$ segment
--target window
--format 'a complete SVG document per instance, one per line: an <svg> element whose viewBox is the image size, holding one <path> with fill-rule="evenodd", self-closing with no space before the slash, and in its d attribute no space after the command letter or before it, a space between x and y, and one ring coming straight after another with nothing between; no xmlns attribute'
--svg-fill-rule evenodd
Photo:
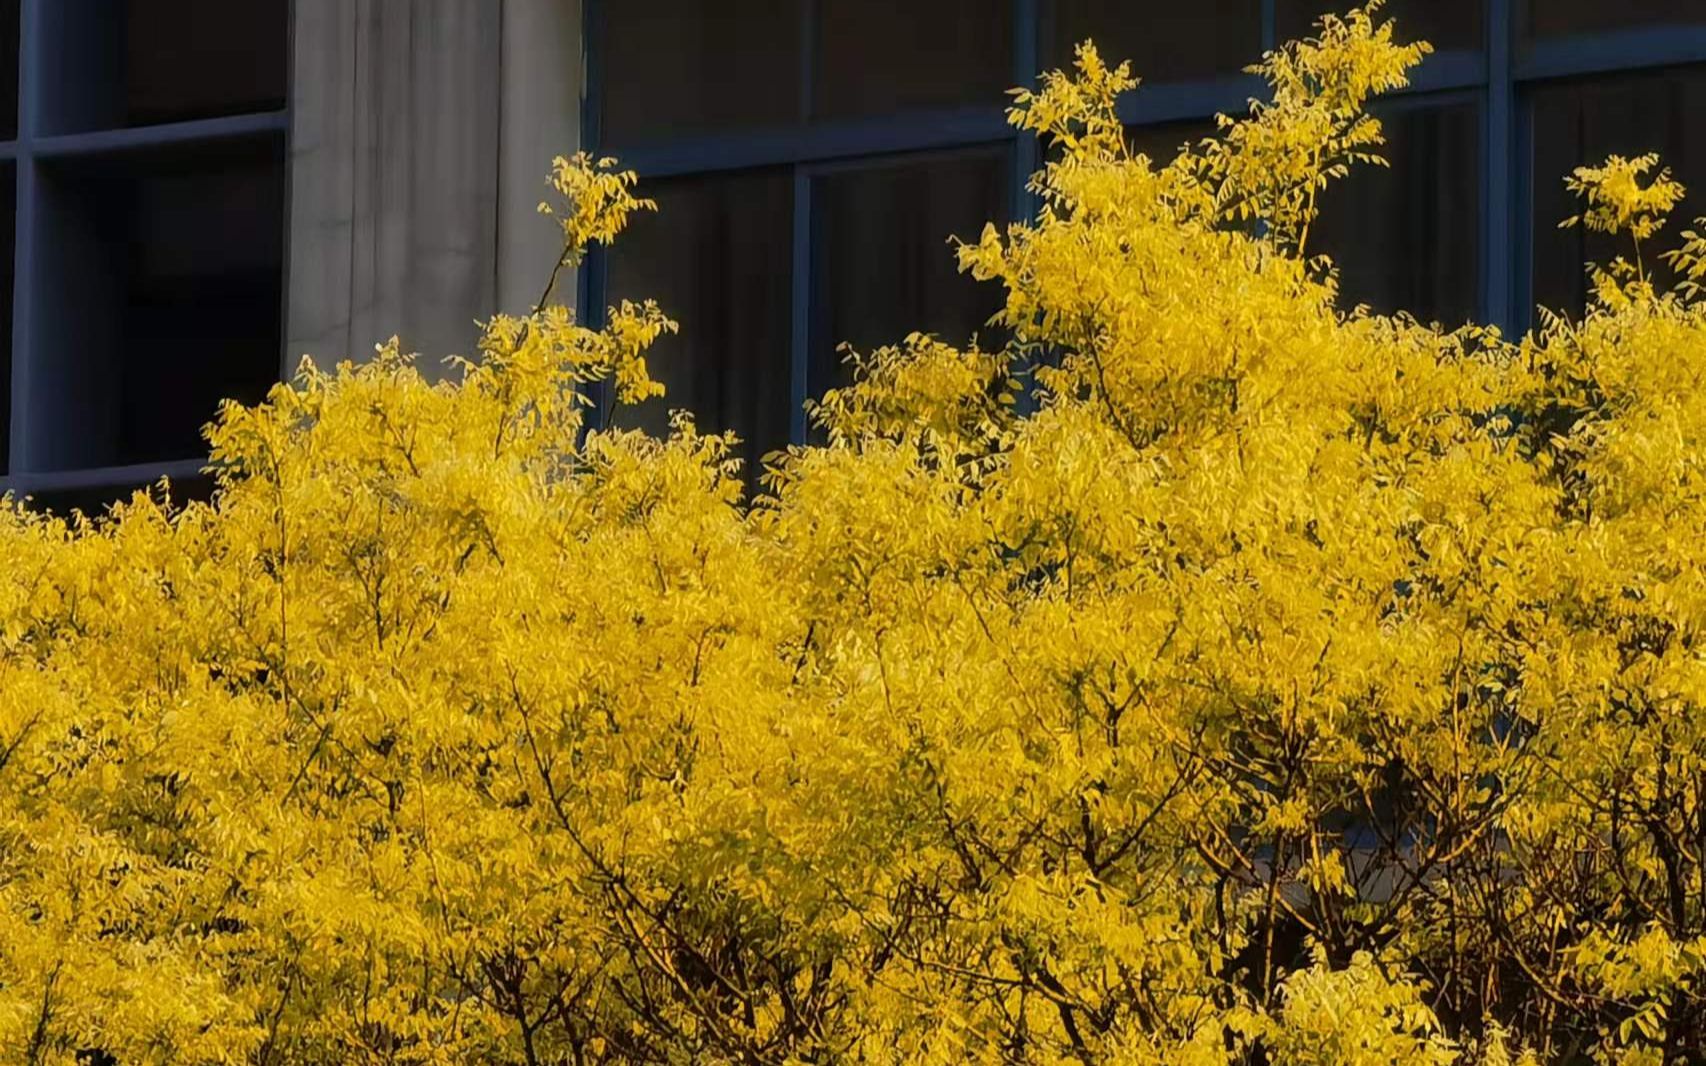
<svg viewBox="0 0 1706 1066"><path fill-rule="evenodd" d="M20 10L18 0L0 0L0 139L11 141L16 139L18 112L18 66L20 39Z"/></svg>
<svg viewBox="0 0 1706 1066"><path fill-rule="evenodd" d="M1599 33L1633 28L1690 25L1706 25L1706 5L1695 0L1571 0L1521 0L1523 37L1542 39L1571 35Z"/></svg>
<svg viewBox="0 0 1706 1066"><path fill-rule="evenodd" d="M902 157L827 173L813 179L811 334L807 389L815 396L851 380L839 347L845 343L862 352L898 342L914 331L928 333L954 344L964 344L975 335L989 333L986 325L1002 304L1001 289L959 273L949 237L975 242L986 222L1003 217L1010 199L1008 185L1011 168L1006 145L993 149L972 149L925 159Z"/></svg>
<svg viewBox="0 0 1706 1066"><path fill-rule="evenodd" d="M681 326L681 333L661 337L648 357L648 371L666 387L666 393L622 414L623 422L666 434L670 410L691 409L704 432L734 431L742 438L747 470L756 470L758 458L789 443L791 311L790 230L793 220L792 177L785 169L773 169L677 178L645 183L639 191L657 202L660 211L640 214L609 255L608 283L611 300L655 298Z"/></svg>
<svg viewBox="0 0 1706 1066"><path fill-rule="evenodd" d="M600 59L606 69L615 72L621 90L602 94L602 136L607 144L628 146L666 138L790 124L799 118L799 50L801 7L797 0L720 0L716 3L685 3L680 0L619 0L599 5L603 23L588 25L589 39L601 48Z"/></svg>
<svg viewBox="0 0 1706 1066"><path fill-rule="evenodd" d="M232 115L283 110L285 102L288 5L281 0L233 3L228 0L60 0L35 2L42 19L44 46L40 68L39 131L50 134L137 127Z"/></svg>
<svg viewBox="0 0 1706 1066"><path fill-rule="evenodd" d="M1438 51L1481 48L1484 40L1484 0L1391 0L1382 10L1380 17L1395 19L1398 27L1397 38L1402 41L1426 40ZM1341 13L1352 5L1347 2L1327 2L1323 0L1278 0L1277 41L1315 36L1317 19L1325 12Z"/></svg>
<svg viewBox="0 0 1706 1066"><path fill-rule="evenodd" d="M282 274L283 157L277 139L257 138L133 152L112 158L43 160L37 174L38 235L47 235L37 249L35 327L53 350L32 375L34 413L46 428L78 427L77 432L47 431L34 441L33 462L39 470L77 470L191 459L204 450L199 431L226 397L257 403L279 375Z"/></svg>
<svg viewBox="0 0 1706 1066"><path fill-rule="evenodd" d="M0 64L21 75L0 80L22 92L0 98L9 135L2 188L17 208L0 228L6 267L3 337L10 340L4 487L50 502L98 503L167 474L193 477L206 460L200 432L224 397L254 402L278 379L282 367L288 0L25 0L0 4Z"/></svg>
<svg viewBox="0 0 1706 1066"><path fill-rule="evenodd" d="M1580 212L1579 200L1566 190L1563 179L1578 166L1596 164L1612 153L1630 156L1656 151L1691 192L1673 213L1670 224L1642 255L1643 262L1662 277L1668 272L1659 259L1659 252L1677 246L1680 231L1706 212L1706 177L1706 137L1701 136L1699 116L1706 112L1706 67L1692 67L1550 84L1536 90L1533 101L1533 289L1536 302L1550 309L1579 316L1588 301L1585 261L1604 263L1616 256L1633 257L1628 239L1587 232L1583 228L1559 229L1559 222Z"/></svg>
<svg viewBox="0 0 1706 1066"><path fill-rule="evenodd" d="M1012 27L1009 0L816 0L814 24L814 62L811 81L812 117L834 119L887 115L908 110L978 105L999 97L1011 83Z"/></svg>
<svg viewBox="0 0 1706 1066"><path fill-rule="evenodd" d="M1152 4L1123 0L1054 0L1045 65L1050 68L1070 68L1076 46L1086 39L1093 40L1104 60L1113 63L1130 60L1133 74L1146 82L1173 82L1234 76L1259 58L1264 43L1260 0L1204 0L1181 4Z"/></svg>
<svg viewBox="0 0 1706 1066"><path fill-rule="evenodd" d="M975 239L986 222L1010 219L1022 182L1013 135L1002 116L1019 55L1035 45L1037 26L1016 26L1011 0L733 0L711 18L696 0L593 1L585 7L595 80L586 106L600 128L596 147L642 173L642 193L658 201L660 212L639 218L611 251L593 254L582 274L583 300L595 309L625 298L655 297L683 331L658 343L648 364L668 391L663 399L611 413L617 423L664 430L670 409L692 409L703 429L738 433L749 479L758 474L762 455L808 438L804 402L847 380L839 346L846 342L868 351L922 329L961 345L982 331L1001 301L999 291L959 274L951 237Z"/></svg>
<svg viewBox="0 0 1706 1066"><path fill-rule="evenodd" d="M1127 126L1125 132L1126 142L1132 153L1146 155L1157 169L1163 167L1176 158L1181 148L1188 145L1194 148L1202 141L1213 136L1217 129L1211 120L1187 120L1189 121Z"/></svg>
<svg viewBox="0 0 1706 1066"><path fill-rule="evenodd" d="M1476 317L1479 300L1479 184L1472 178L1480 173L1480 128L1474 102L1414 105L1407 101L1378 108L1387 143L1381 152L1391 167L1361 165L1322 193L1319 218L1312 231L1309 252L1329 254L1340 272L1341 305L1366 304L1381 313L1407 312L1421 319L1456 327Z"/></svg>
<svg viewBox="0 0 1706 1066"><path fill-rule="evenodd" d="M842 379L835 348L844 341L866 349L923 328L960 343L982 328L999 297L956 275L946 240L1035 207L1024 189L1039 147L1005 127L1006 88L1069 62L1074 43L1092 37L1109 59L1129 59L1146 84L1119 103L1133 146L1164 162L1182 142L1210 134L1216 112L1240 113L1260 86L1240 71L1276 40L1308 34L1321 10L1346 10L1352 0L1200 0L1186 5L1115 0L730 0L708 21L698 0L585 0L592 53L588 114L606 119L597 143L654 184L708 189L741 173L768 175L740 208L766 249L701 238L703 207L666 207L654 233L628 243L691 251L697 282L661 276L685 265L637 266L638 249L593 258L582 278L591 307L651 285L691 335L694 318L763 322L689 342L695 383L671 401L714 413L714 420L774 439L807 440L801 403ZM1437 47L1405 91L1379 105L1393 168L1360 167L1328 191L1311 245L1341 264L1343 301L1455 324L1472 318L1525 329L1535 301L1573 309L1584 299L1578 263L1603 252L1579 233L1557 233L1555 220L1575 210L1561 190L1567 170L1611 152L1661 151L1683 181L1706 188L1706 99L1696 100L1706 67L1706 2L1694 0L1390 0L1400 39L1427 39ZM763 354L739 349L736 334L778 347ZM745 306L716 312L712 288Z"/></svg>
<svg viewBox="0 0 1706 1066"><path fill-rule="evenodd" d="M12 335L15 275L13 270L16 227L16 219L13 213L0 210L0 310L0 415L9 415L12 408L11 397L12 372L9 341ZM9 163L0 165L0 203L16 203L16 167ZM8 468L10 446L9 433L0 432L0 473Z"/></svg>

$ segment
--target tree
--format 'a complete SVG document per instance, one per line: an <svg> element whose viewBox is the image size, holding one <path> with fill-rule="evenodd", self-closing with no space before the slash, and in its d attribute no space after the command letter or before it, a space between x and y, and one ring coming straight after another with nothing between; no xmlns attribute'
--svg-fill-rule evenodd
<svg viewBox="0 0 1706 1066"><path fill-rule="evenodd" d="M529 317L495 317L455 383L428 383L392 341L367 365L304 370L257 408L227 405L209 431L219 488L211 502L172 506L144 493L97 521L5 512L0 590L0 1047L16 1062L205 1063L1331 1063L1690 1062L1706 1054L1706 726L1702 726L1706 419L1706 242L1691 233L1664 271L1639 257L1597 269L1593 308L1522 339L1337 308L1333 267L1308 251L1319 196L1381 143L1363 105L1421 59L1368 5L1262 60L1273 98L1162 165L1126 149L1113 101L1136 82L1085 45L1075 68L1017 96L1011 117L1057 150L1034 183L1040 215L960 248L963 268L1006 290L1000 350L961 349L926 335L856 358L857 382L813 408L829 443L771 456L761 493L747 500L731 441L679 416L667 439L585 425L591 385L607 380L624 401L655 394L644 352L672 324L655 304L622 304L595 330L546 297ZM567 265L646 206L614 163L578 156L554 171ZM1679 188L1646 158L1577 173L1588 224L1652 241Z"/></svg>

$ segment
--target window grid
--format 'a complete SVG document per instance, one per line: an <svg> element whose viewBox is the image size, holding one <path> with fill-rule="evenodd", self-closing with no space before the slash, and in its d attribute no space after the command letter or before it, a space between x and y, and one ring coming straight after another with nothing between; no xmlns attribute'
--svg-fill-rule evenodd
<svg viewBox="0 0 1706 1066"><path fill-rule="evenodd" d="M1412 84L1398 94L1400 106L1430 106L1468 99L1475 103L1481 137L1479 318L1514 333L1530 326L1534 184L1528 91L1554 79L1706 62L1706 26L1655 26L1523 43L1518 38L1519 0L1484 0L1485 38L1481 48L1443 50L1428 57L1412 75ZM653 179L781 165L794 168L792 401L794 442L804 442L811 284L811 175L827 164L876 160L884 156L1008 142L1012 147L1015 217L1027 217L1034 206L1024 184L1040 162L1036 142L1006 126L1002 101L982 105L771 129L697 134L661 142L617 147L623 165ZM1263 89L1257 77L1243 75L1201 81L1146 85L1120 101L1121 119L1129 126L1146 126L1239 113ZM602 8L619 0L585 0L583 9L588 80L583 99L583 127L589 146L607 151L599 135L600 97L605 81L599 52ZM1039 43L1048 0L1010 0L1014 28L1013 83L1032 84L1040 71ZM604 254L594 248L581 277L581 303L595 322L605 307ZM811 0L804 0L801 96L811 92ZM1276 35L1276 0L1261 0L1262 39L1271 48Z"/></svg>
<svg viewBox="0 0 1706 1066"><path fill-rule="evenodd" d="M120 161L136 153L183 150L253 143L260 138L275 138L288 149L289 105L282 109L130 127L117 126L80 132L51 133L46 118L49 94L43 57L48 56L46 14L65 0L22 0L19 11L17 129L14 140L0 142L0 161L15 168L16 220L7 466L0 470L0 493L12 492L20 496L43 494L85 494L91 503L168 476L175 483L200 477L206 457L66 469L38 468L51 434L77 431L42 415L39 403L31 403L41 385L37 374L62 354L36 320L40 299L52 295L43 290L39 241L45 198L41 168L74 161ZM281 376L286 370L282 344L276 366ZM285 292L280 291L281 320ZM289 95L287 64L286 101Z"/></svg>

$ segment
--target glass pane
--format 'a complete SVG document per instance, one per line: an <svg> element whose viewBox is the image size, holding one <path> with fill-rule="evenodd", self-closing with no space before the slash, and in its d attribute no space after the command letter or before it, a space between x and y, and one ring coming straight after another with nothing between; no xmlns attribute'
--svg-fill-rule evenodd
<svg viewBox="0 0 1706 1066"><path fill-rule="evenodd" d="M1617 255L1631 256L1633 250L1627 238L1617 240L1577 228L1559 230L1558 223L1579 212L1579 201L1564 188L1564 180L1577 166L1597 164L1610 154L1635 155L1655 151L1692 193L1672 214L1670 224L1644 252L1644 262L1663 279L1668 275L1657 254L1678 245L1680 231L1697 216L1706 215L1706 130L1698 117L1706 112L1706 68L1696 67L1656 71L1540 87L1533 95L1533 300L1543 306L1576 314L1586 306L1585 261L1605 262Z"/></svg>
<svg viewBox="0 0 1706 1066"><path fill-rule="evenodd" d="M1214 122L1203 119L1138 126L1127 126L1125 132L1127 142L1132 152L1147 156L1158 170L1173 161L1186 143L1194 146L1204 139L1215 135L1217 131Z"/></svg>
<svg viewBox="0 0 1706 1066"><path fill-rule="evenodd" d="M11 346L13 333L14 257L16 222L15 200L16 186L16 168L10 163L0 166L0 219L0 474L8 470L11 403Z"/></svg>
<svg viewBox="0 0 1706 1066"><path fill-rule="evenodd" d="M603 13L602 139L605 146L621 146L674 136L786 124L799 118L800 0L620 0L599 5Z"/></svg>
<svg viewBox="0 0 1706 1066"><path fill-rule="evenodd" d="M283 109L286 100L289 0L126 0L120 5L108 0L64 0L43 6L43 118L50 133L137 126Z"/></svg>
<svg viewBox="0 0 1706 1066"><path fill-rule="evenodd" d="M667 389L666 396L617 413L618 423L666 434L669 410L689 409L705 432L733 430L743 439L747 475L755 475L760 457L787 444L792 407L790 398L792 177L785 169L668 180L643 185L641 193L656 200L660 211L639 215L608 255L608 300L653 298L682 326L678 335L661 337L648 358L648 369Z"/></svg>
<svg viewBox="0 0 1706 1066"><path fill-rule="evenodd" d="M1340 269L1341 306L1365 304L1384 314L1404 310L1423 320L1457 326L1475 318L1479 303L1479 198L1481 159L1478 116L1474 105L1466 103L1443 106L1386 108L1381 115L1388 144L1381 150L1391 167L1362 165L1324 191L1320 218L1313 229L1307 252L1329 254Z"/></svg>
<svg viewBox="0 0 1706 1066"><path fill-rule="evenodd" d="M949 344L964 345L977 333L993 344L987 322L1004 301L1001 287L960 274L950 237L976 240L986 222L1002 223L1009 215L1008 153L1003 149L989 149L831 174L816 178L813 187L813 281L809 386L813 397L850 381L850 374L837 347L844 342L863 352L902 341L912 331L930 332Z"/></svg>
<svg viewBox="0 0 1706 1066"><path fill-rule="evenodd" d="M1526 38L1544 38L1564 35L1590 33L1646 26L1706 24L1706 4L1699 0L1524 0L1520 7L1522 36Z"/></svg>
<svg viewBox="0 0 1706 1066"><path fill-rule="evenodd" d="M1401 41L1426 40L1438 50L1457 49L1480 49L1484 39L1484 0L1392 0L1382 10L1379 19L1396 19L1396 38ZM1325 12L1342 13L1352 5L1346 0L1278 0L1277 17L1277 36L1280 41L1313 37L1316 20Z"/></svg>
<svg viewBox="0 0 1706 1066"><path fill-rule="evenodd" d="M192 501L209 501L214 494L215 486L212 478L202 474L186 475L180 473L171 476L169 494L160 494L155 477L118 476L103 484L65 488L30 489L27 505L32 510L67 517L75 510L88 515L99 515L115 504L128 501L135 491L145 491L156 500L170 499L177 506Z"/></svg>
<svg viewBox="0 0 1706 1066"><path fill-rule="evenodd" d="M42 167L36 244L40 274L32 291L42 347L33 353L30 403L45 437L34 441L33 470L60 470L190 458L206 453L200 432L224 397L255 403L279 377L281 367L285 162L284 140L277 136L174 151L56 162Z"/></svg>
<svg viewBox="0 0 1706 1066"><path fill-rule="evenodd" d="M1090 38L1110 65L1130 59L1134 74L1148 83L1232 76L1259 59L1262 51L1261 0L1196 0L1186 3L1156 3L1151 0L1055 0L1043 56L1046 68L1070 68L1076 45Z"/></svg>
<svg viewBox="0 0 1706 1066"><path fill-rule="evenodd" d="M285 102L289 4L284 0L247 0L242 4L223 0L131 0L126 6L126 124L134 126L218 115L282 109Z"/></svg>
<svg viewBox="0 0 1706 1066"><path fill-rule="evenodd" d="M834 119L885 114L909 109L980 105L998 109L1008 102L1005 92L1012 84L1012 3L1007 0L818 0L812 117Z"/></svg>
<svg viewBox="0 0 1706 1066"><path fill-rule="evenodd" d="M20 29L20 0L0 0L0 140L10 140L16 138L17 130Z"/></svg>

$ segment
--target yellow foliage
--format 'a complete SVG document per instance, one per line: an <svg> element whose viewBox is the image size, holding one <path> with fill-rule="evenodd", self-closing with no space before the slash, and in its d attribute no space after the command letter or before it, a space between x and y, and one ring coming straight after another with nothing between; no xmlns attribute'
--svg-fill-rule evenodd
<svg viewBox="0 0 1706 1066"><path fill-rule="evenodd" d="M1000 351L963 350L923 336L855 358L857 381L813 408L828 443L779 455L749 501L730 436L702 434L685 414L665 439L585 425L589 388L609 381L624 402L658 394L644 356L672 323L655 304L622 304L595 330L549 299L526 318L497 317L450 382L427 381L393 340L369 364L304 369L257 408L228 405L209 431L219 490L211 502L170 507L141 494L97 522L0 511L0 1062L40 1064L612 1063L1477 1064L1700 1061L1706 1054L1706 565L1706 305L1626 272L1605 272L1592 310L1521 340L1336 309L1331 269L1306 261L1309 227L1328 182L1381 143L1364 105L1422 58L1367 7L1262 60L1272 97L1161 165L1126 149L1113 103L1134 81L1084 46L1076 69L1016 95L1013 120L1059 149L1035 181L1041 213L960 249L964 269L1005 289ZM577 156L554 168L567 266L645 206L613 164ZM1589 225L1651 238L1676 199L1650 161L1616 161L1577 176ZM1698 237L1678 262L1698 282Z"/></svg>

